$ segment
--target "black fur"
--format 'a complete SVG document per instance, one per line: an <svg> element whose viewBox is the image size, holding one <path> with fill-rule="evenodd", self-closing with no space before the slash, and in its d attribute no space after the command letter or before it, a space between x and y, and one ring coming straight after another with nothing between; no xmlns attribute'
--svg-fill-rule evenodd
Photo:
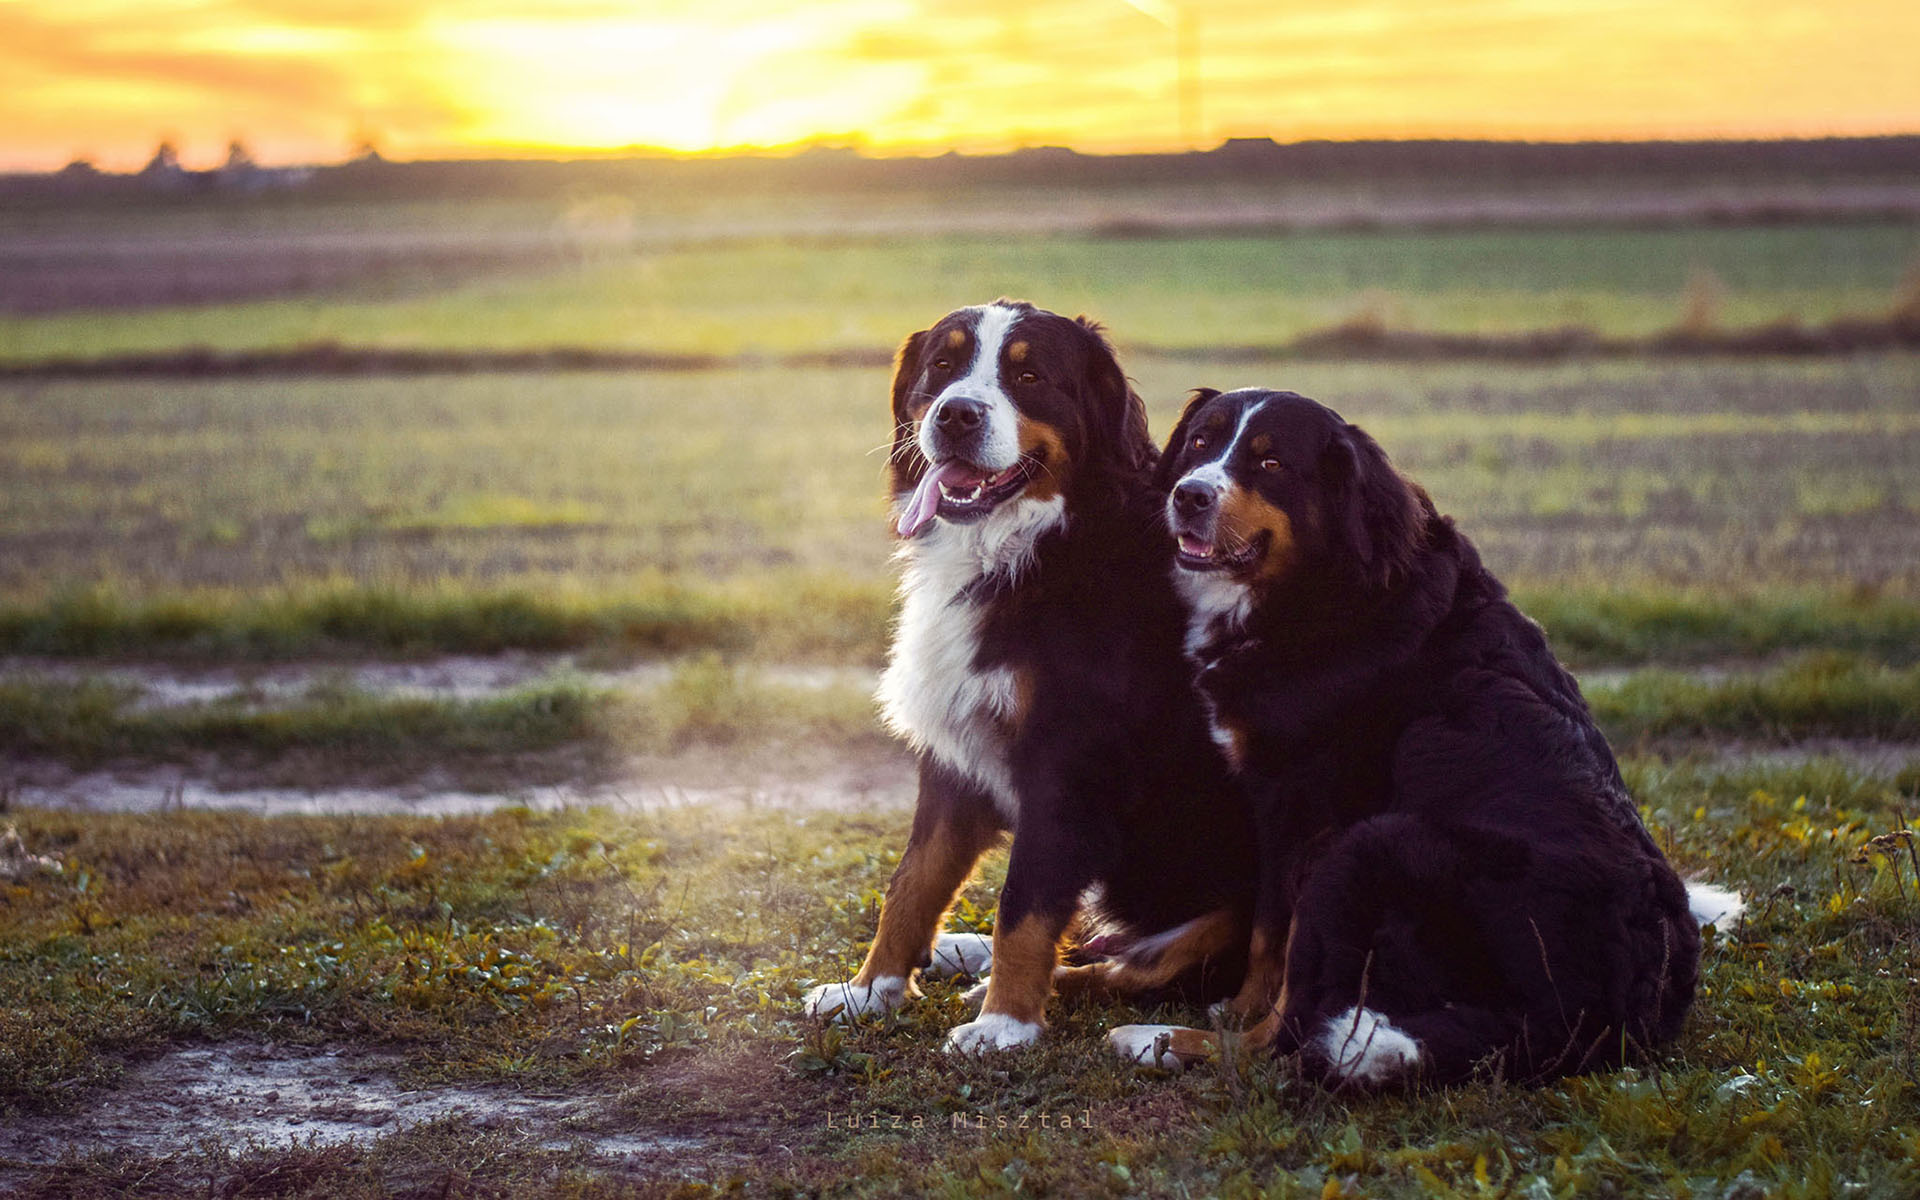
<svg viewBox="0 0 1920 1200"><path fill-rule="evenodd" d="M1222 727L1240 731L1245 749L1240 771L1260 828L1262 878L1256 922L1285 951L1286 995L1276 1046L1329 1071L1324 1032L1331 1019L1358 1005L1376 1011L1421 1043L1423 1077L1448 1082L1487 1069L1530 1080L1596 1068L1676 1036L1695 991L1698 937L1683 885L1647 832L1575 682L1553 657L1540 628L1517 610L1464 535L1391 466L1373 440L1326 408L1291 393L1201 391L1181 419L1157 477L1168 488L1222 452L1217 438L1197 452L1191 440L1209 429L1241 433L1224 464L1227 479L1287 513L1294 536L1287 568L1255 586L1244 623L1226 617L1202 631L1195 655L1199 685Z"/></svg>

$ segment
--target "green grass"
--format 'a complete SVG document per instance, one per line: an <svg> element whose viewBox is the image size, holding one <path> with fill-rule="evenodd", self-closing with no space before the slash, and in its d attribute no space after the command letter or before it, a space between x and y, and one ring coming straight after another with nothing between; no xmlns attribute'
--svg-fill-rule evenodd
<svg viewBox="0 0 1920 1200"><path fill-rule="evenodd" d="M408 590L329 585L265 591L200 591L132 597L112 588L94 589L0 607L0 653L65 657L142 657L210 661L263 661L351 656L413 657L436 654L488 654L511 650L585 653L596 658L620 659L708 650L766 658L879 662L884 653L891 590L875 581L778 573L712 585L648 575L617 589L440 586Z"/></svg>
<svg viewBox="0 0 1920 1200"><path fill-rule="evenodd" d="M1282 1063L1229 1062L1174 1077L1122 1068L1104 1055L1102 1029L1131 1019L1199 1019L1197 1011L1058 1006L1042 1048L1006 1058L956 1062L937 1052L943 1030L966 1015L951 984L896 1017L834 1033L796 1017L803 989L853 969L905 833L906 815L670 812L507 813L451 820L14 813L30 847L64 857L63 871L0 889L0 1107L25 1112L73 1109L132 1057L200 1039L244 1036L294 1044L374 1043L404 1051L408 1081L493 1080L508 1091L611 1098L618 1129L675 1131L706 1140L656 1188L865 1194L1294 1194L1722 1197L1741 1176L1767 1197L1899 1197L1920 1186L1914 1047L1920 1024L1909 975L1920 902L1905 853L1868 848L1916 806L1915 785L1826 763L1791 768L1631 766L1648 820L1675 860L1755 897L1750 917L1733 935L1707 936L1701 997L1679 1043L1634 1067L1530 1090L1494 1083L1365 1098L1322 1093ZM491 1188L543 1190L557 1164L537 1143L455 1120L367 1148L265 1152L213 1147L82 1161L33 1177L33 1190L69 1195L233 1185L290 1195L374 1195L401 1185L409 1148ZM601 1195L627 1184L579 1158L554 1190ZM987 922L1001 858L966 892L963 917ZM1090 1126L1065 1135L1037 1121L1085 1111ZM845 1113L878 1114L874 1127L846 1131ZM956 1112L989 1128L955 1132Z"/></svg>
<svg viewBox="0 0 1920 1200"><path fill-rule="evenodd" d="M1589 689L1588 698L1600 725L1615 744L1666 739L1750 738L1781 742L1814 738L1909 739L1920 737L1920 667L1892 668L1870 664L1841 654L1813 654L1780 667L1721 679L1700 679L1661 669L1634 673L1613 687Z"/></svg>
<svg viewBox="0 0 1920 1200"><path fill-rule="evenodd" d="M878 665L884 660L892 605L892 583L882 579L776 574L705 585L653 576L607 592L441 587L413 591L332 586L261 592L201 591L133 597L107 588L0 606L0 655L84 659L144 658L204 663L493 653L516 650L573 654L593 662L712 651L748 661L808 661ZM1759 659L1791 651L1831 650L1903 667L1920 655L1920 600L1877 592L1769 589L1733 594L1694 589L1551 588L1537 585L1516 590L1515 601L1544 626L1557 656L1576 668Z"/></svg>
<svg viewBox="0 0 1920 1200"><path fill-rule="evenodd" d="M28 609L98 587L134 597L339 589L430 596L522 592L560 605L633 592L643 607L723 581L801 623L813 620L818 587L789 591L787 580L841 580L855 593L887 587L889 550L880 449L887 432L883 370L745 369L712 373L543 374L411 379L0 384L0 599ZM1513 585L1561 588L1703 587L1744 593L1765 586L1920 588L1919 506L1920 355L1890 355L1816 362L1608 363L1529 367L1132 362L1158 433L1169 428L1187 386L1268 383L1304 390L1375 432L1401 467L1425 484Z"/></svg>
<svg viewBox="0 0 1920 1200"><path fill-rule="evenodd" d="M1729 327L1884 312L1920 249L1920 231L1908 224L1837 224L1742 228L1317 233L1110 240L1081 236L938 236L845 243L742 242L649 252L543 273L496 277L404 299L300 298L208 306L0 318L0 361L165 350L197 344L228 349L284 347L322 339L369 346L523 348L560 344L722 354L892 347L916 320L925 325L949 308L1011 293L1062 311L1090 311L1112 324L1122 344L1185 347L1275 343L1360 316L1415 329L1487 332L1581 324L1608 334L1642 335L1679 325L1688 310L1689 281L1708 273L1718 282L1709 318Z"/></svg>

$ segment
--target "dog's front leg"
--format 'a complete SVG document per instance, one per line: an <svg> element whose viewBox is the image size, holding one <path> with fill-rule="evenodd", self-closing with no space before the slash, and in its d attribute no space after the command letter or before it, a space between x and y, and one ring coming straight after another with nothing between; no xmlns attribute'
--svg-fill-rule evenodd
<svg viewBox="0 0 1920 1200"><path fill-rule="evenodd" d="M975 789L936 763L922 761L919 798L908 845L886 891L877 932L862 968L851 981L820 985L807 992L804 1008L808 1015L838 1019L893 1010L918 993L912 973L933 963L935 937L944 915L979 860L1002 832L994 806ZM963 969L978 974L982 964L969 956L970 946L958 946L950 957L967 959ZM971 934L953 937L978 940Z"/></svg>
<svg viewBox="0 0 1920 1200"><path fill-rule="evenodd" d="M1081 893L1095 874L1075 839L1049 827L1037 814L1032 820L1024 810L1010 859L1007 882L1001 893L993 945L993 968L979 1018L951 1029L945 1044L950 1051L969 1052L1018 1047L1036 1041L1042 1032L1061 940L1075 914Z"/></svg>

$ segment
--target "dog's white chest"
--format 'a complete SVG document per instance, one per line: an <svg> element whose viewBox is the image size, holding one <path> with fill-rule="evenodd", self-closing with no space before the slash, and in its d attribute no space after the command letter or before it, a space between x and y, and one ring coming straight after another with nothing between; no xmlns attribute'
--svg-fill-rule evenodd
<svg viewBox="0 0 1920 1200"><path fill-rule="evenodd" d="M980 670L975 666L982 613L978 605L953 595L931 596L926 587L915 588L911 575L889 666L880 681L879 698L886 723L918 751L926 753L983 787L1003 813L1011 817L1017 808L1008 760L1009 726L1018 706L1017 683L1013 672L1003 668Z"/></svg>
<svg viewBox="0 0 1920 1200"><path fill-rule="evenodd" d="M1002 667L981 669L977 664L985 603L968 597L967 588L994 569L1017 571L1034 538L1061 518L1057 500L1044 505L1021 501L1014 508L1039 510L997 515L983 528L937 528L907 559L901 587L903 602L888 667L881 679L877 695L886 724L919 752L928 754L982 788L1011 822L1019 809L1008 756L1021 704L1020 687L1015 671ZM993 527L1005 523L1012 531Z"/></svg>

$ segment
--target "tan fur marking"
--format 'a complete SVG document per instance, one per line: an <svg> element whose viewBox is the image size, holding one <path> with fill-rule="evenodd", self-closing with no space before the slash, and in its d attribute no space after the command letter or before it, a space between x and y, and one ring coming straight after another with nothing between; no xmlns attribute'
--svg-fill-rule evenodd
<svg viewBox="0 0 1920 1200"><path fill-rule="evenodd" d="M1009 360L1015 364L1025 362L1029 354L1030 348L1028 343L1024 341L1015 341L1009 345L1006 352Z"/></svg>
<svg viewBox="0 0 1920 1200"><path fill-rule="evenodd" d="M997 836L988 830L942 824L924 839L910 842L887 888L876 935L865 962L852 983L865 987L881 976L909 978L928 954L946 912L980 858ZM918 994L910 981L909 994Z"/></svg>
<svg viewBox="0 0 1920 1200"><path fill-rule="evenodd" d="M1065 927L1038 915L1025 918L1011 930L996 929L993 941L993 965L981 1014L1000 1014L1034 1024L1044 1023L1046 1002L1052 987L1054 970L1058 955L1058 941Z"/></svg>
<svg viewBox="0 0 1920 1200"><path fill-rule="evenodd" d="M964 329L956 328L949 331L946 341L949 348L957 350L966 344L968 335Z"/></svg>
<svg viewBox="0 0 1920 1200"><path fill-rule="evenodd" d="M1153 960L1136 964L1122 959L1060 969L1055 972L1055 987L1062 995L1095 996L1132 993L1165 986L1183 973L1233 948L1244 928L1230 910L1220 908L1199 919L1182 937L1166 945Z"/></svg>
<svg viewBox="0 0 1920 1200"><path fill-rule="evenodd" d="M1251 451L1258 455L1266 455L1272 447L1272 438L1266 434L1259 434L1251 438L1249 443Z"/></svg>
<svg viewBox="0 0 1920 1200"><path fill-rule="evenodd" d="M1222 751L1232 769L1237 772L1243 767L1246 760L1248 735L1244 726L1217 718L1214 723L1227 734L1227 744L1222 747Z"/></svg>
<svg viewBox="0 0 1920 1200"><path fill-rule="evenodd" d="M1219 1048L1219 1037L1214 1032L1185 1028L1176 1028L1169 1031L1168 1053L1188 1065L1203 1061L1217 1055Z"/></svg>
<svg viewBox="0 0 1920 1200"><path fill-rule="evenodd" d="M1264 930L1255 929L1250 942L1248 971L1242 988L1228 1004L1227 1011L1236 1022L1243 1023L1270 1015L1285 988L1285 946L1275 948Z"/></svg>
<svg viewBox="0 0 1920 1200"><path fill-rule="evenodd" d="M1243 548L1264 533L1270 535L1265 552L1253 568L1251 578L1256 582L1267 582L1284 575L1294 555L1294 541L1291 521L1286 513L1252 490L1233 484L1228 487L1221 501L1216 536L1225 551L1231 553Z"/></svg>
<svg viewBox="0 0 1920 1200"><path fill-rule="evenodd" d="M1027 499L1048 500L1065 490L1071 466L1063 436L1055 427L1023 415L1018 418L1018 438L1022 454L1033 458L1039 465L1023 494Z"/></svg>

